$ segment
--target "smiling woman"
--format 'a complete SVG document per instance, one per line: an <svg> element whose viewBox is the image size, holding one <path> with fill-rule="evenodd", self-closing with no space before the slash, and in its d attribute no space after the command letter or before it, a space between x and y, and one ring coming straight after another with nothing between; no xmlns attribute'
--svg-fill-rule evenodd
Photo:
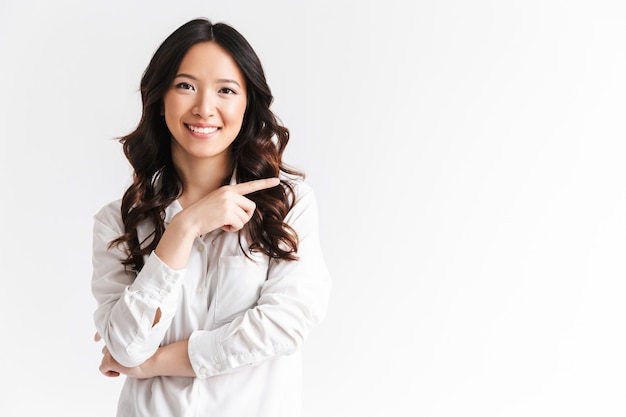
<svg viewBox="0 0 626 417"><path fill-rule="evenodd" d="M228 164L229 160L227 150L235 139L241 128L246 107L246 85L244 76L231 56L220 46L213 42L202 42L191 47L180 64L179 71L164 98L164 113L166 124L174 139L172 151L174 160L179 162L179 166L189 166L182 162L188 158L214 158L222 164Z"/></svg>
<svg viewBox="0 0 626 417"><path fill-rule="evenodd" d="M181 26L162 43L147 68L141 82L143 113L137 129L121 139L125 153L134 171L133 182L120 199L107 204L94 216L92 292L98 304L95 314L96 340L105 340L100 371L105 375L126 377L118 405L118 417L133 416L301 416L301 346L309 333L325 317L331 285L319 242L316 197L299 172L286 167L281 158L289 139L289 130L278 123L270 108L273 99L257 55L240 33L228 25L197 18Z"/></svg>

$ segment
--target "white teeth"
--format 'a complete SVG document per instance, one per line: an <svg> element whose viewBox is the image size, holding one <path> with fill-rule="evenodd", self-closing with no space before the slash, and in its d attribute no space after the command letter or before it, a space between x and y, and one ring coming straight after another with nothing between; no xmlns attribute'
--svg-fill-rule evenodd
<svg viewBox="0 0 626 417"><path fill-rule="evenodd" d="M192 131L196 133L204 134L208 134L216 131L219 129L216 127L199 127L188 125L186 126Z"/></svg>

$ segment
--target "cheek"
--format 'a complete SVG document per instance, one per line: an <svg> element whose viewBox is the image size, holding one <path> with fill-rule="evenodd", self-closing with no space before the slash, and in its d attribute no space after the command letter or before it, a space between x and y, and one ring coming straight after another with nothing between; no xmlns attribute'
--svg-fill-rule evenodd
<svg viewBox="0 0 626 417"><path fill-rule="evenodd" d="M164 114L165 123L171 134L172 130L172 129L175 125L175 120L171 114L166 110L164 113Z"/></svg>
<svg viewBox="0 0 626 417"><path fill-rule="evenodd" d="M246 109L246 102L242 102L244 103L238 103L232 106L231 110L230 108L230 113L232 120L237 121L238 124L242 124Z"/></svg>
<svg viewBox="0 0 626 417"><path fill-rule="evenodd" d="M172 98L167 98L167 95L163 101L162 115L164 116L166 124L170 130L174 126L178 124L178 120L180 115L180 103L176 100Z"/></svg>

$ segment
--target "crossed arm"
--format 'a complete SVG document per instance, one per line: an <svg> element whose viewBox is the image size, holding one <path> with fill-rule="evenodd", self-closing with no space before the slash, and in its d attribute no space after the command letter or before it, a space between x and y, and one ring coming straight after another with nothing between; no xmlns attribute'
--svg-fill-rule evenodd
<svg viewBox="0 0 626 417"><path fill-rule="evenodd" d="M99 369L102 374L109 377L116 377L122 374L139 379L151 378L157 376L167 376L194 377L195 374L187 353L188 349L188 340L183 340L159 348L153 356L139 366L133 367L125 367L119 364L111 355L105 345L102 350L103 357ZM94 339L97 342L101 340L101 336L96 332Z"/></svg>

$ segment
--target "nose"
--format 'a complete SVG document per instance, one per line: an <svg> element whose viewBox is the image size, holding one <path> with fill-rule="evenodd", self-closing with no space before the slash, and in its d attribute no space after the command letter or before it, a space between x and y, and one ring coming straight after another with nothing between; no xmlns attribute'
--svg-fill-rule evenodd
<svg viewBox="0 0 626 417"><path fill-rule="evenodd" d="M199 94L193 108L192 109L192 113L202 118L203 119L207 119L212 116L215 112L215 102L209 92L204 94Z"/></svg>

